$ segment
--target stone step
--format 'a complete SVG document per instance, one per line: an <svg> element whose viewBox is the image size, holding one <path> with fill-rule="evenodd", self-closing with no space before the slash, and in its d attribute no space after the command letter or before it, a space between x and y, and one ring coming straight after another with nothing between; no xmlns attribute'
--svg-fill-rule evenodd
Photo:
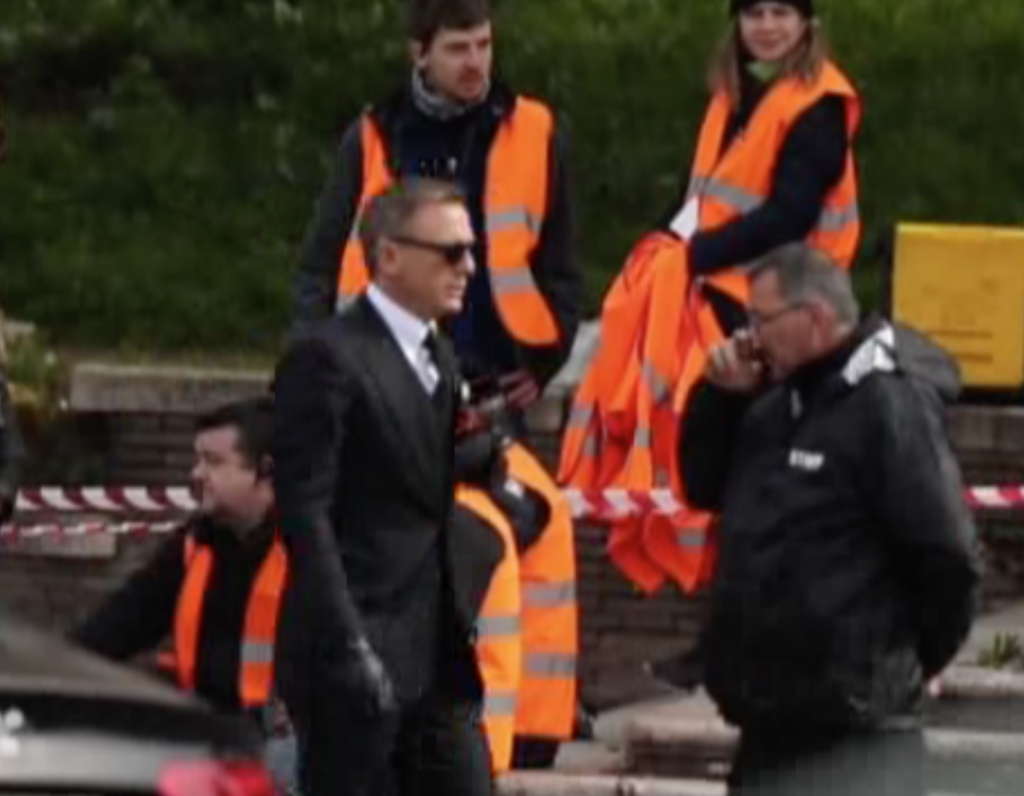
<svg viewBox="0 0 1024 796"><path fill-rule="evenodd" d="M1004 711L1003 721L986 721L980 715L971 726L964 728L1006 731L1024 732L1024 674L1005 671L996 671L975 666L957 665L944 674L942 697L931 704L931 710L941 725L948 724L959 713L984 713L992 701L1021 700L1020 708L1016 711ZM637 718L658 715L684 717L701 722L718 722L719 716L716 706L702 690L689 694L673 694L613 709L599 716L595 724L595 737L610 748L623 748L627 742L626 735L628 726Z"/></svg>
<svg viewBox="0 0 1024 796"><path fill-rule="evenodd" d="M628 766L625 748L611 748L598 741L575 741L561 744L554 767L559 773L608 774L624 772Z"/></svg>
<svg viewBox="0 0 1024 796"><path fill-rule="evenodd" d="M993 699L1011 699L1024 701L1024 674L1017 672L991 669L976 666L958 665L948 670L941 678L941 688L942 698L974 699L984 700Z"/></svg>
<svg viewBox="0 0 1024 796"><path fill-rule="evenodd" d="M729 763L735 750L738 735L735 729L720 721L696 721L662 716L638 717L627 729L629 771L646 775L717 779L727 774ZM926 728L925 745L929 758L939 761L988 765L1004 763L1024 764L1024 734L957 730L944 728Z"/></svg>
<svg viewBox="0 0 1024 796"><path fill-rule="evenodd" d="M721 782L623 775L576 774L552 772L512 772L499 778L496 789L498 796L726 796L726 786Z"/></svg>
<svg viewBox="0 0 1024 796"><path fill-rule="evenodd" d="M544 772L513 772L498 778L496 790L497 796L727 796L727 788L724 782L673 778L660 778L630 775L587 775ZM1001 777L997 771L962 771L959 777L944 773L938 777L932 776L927 779L923 792L927 796L1018 796L1024 786L1019 776ZM815 796L801 793L793 796Z"/></svg>

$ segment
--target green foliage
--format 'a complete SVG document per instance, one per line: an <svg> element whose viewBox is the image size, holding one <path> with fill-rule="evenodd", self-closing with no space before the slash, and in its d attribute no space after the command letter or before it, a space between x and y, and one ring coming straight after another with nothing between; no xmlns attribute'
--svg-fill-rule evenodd
<svg viewBox="0 0 1024 796"><path fill-rule="evenodd" d="M1020 637L1015 634L996 634L989 646L979 652L978 665L987 668L1000 669L1015 668L1024 665L1024 645L1022 645Z"/></svg>
<svg viewBox="0 0 1024 796"><path fill-rule="evenodd" d="M288 317L290 270L341 130L362 106L405 77L399 0L6 0L0 24L0 66L10 151L0 171L0 288L9 313L38 322L62 345L148 347L161 350L272 350ZM897 219L1018 224L1024 216L1024 149L1017 144L1024 126L1023 5L1019 0L824 0L821 5L841 62L863 90L866 110L859 151L867 233L860 275L868 293L878 240ZM634 241L664 212L686 170L704 109L704 65L725 21L725 0L518 0L502 4L498 42L501 70L519 90L549 98L571 122L582 258L588 272L593 308Z"/></svg>

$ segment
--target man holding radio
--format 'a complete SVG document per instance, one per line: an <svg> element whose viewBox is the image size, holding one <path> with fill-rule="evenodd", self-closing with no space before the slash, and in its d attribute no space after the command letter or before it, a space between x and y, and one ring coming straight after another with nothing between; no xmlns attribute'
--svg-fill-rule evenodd
<svg viewBox="0 0 1024 796"><path fill-rule="evenodd" d="M741 740L730 783L735 792L808 793L826 777L832 793L920 793L921 737L917 718L926 683L950 664L973 622L979 571L973 548L974 525L962 496L963 486L943 429L942 408L958 394L959 377L953 361L923 336L872 317L862 319L848 275L818 251L796 243L773 252L751 270L750 324L712 352L706 374L686 408L680 455L688 503L720 513L720 560L702 643L707 654L706 686L726 720L740 728Z"/></svg>

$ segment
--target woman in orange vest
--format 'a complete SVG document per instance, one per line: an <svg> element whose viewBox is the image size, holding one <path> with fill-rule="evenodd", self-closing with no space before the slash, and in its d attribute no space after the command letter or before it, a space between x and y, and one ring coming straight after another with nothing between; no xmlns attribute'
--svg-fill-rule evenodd
<svg viewBox="0 0 1024 796"><path fill-rule="evenodd" d="M664 226L688 242L690 281L688 301L698 312L709 306L724 337L746 324L747 285L743 267L781 245L803 240L827 252L842 268L852 266L861 233L853 142L860 123L861 103L855 88L832 60L812 0L730 0L731 19L722 45L712 60L709 75L712 98L699 135L694 162L681 199L664 219ZM654 665L655 675L678 686L692 687L700 677L700 651ZM674 406L683 406L691 383L677 384Z"/></svg>
<svg viewBox="0 0 1024 796"><path fill-rule="evenodd" d="M694 162L681 199L666 218L666 225L689 242L690 272L703 282L702 294L711 305L726 335L745 323L746 287L736 269L787 243L806 240L823 248L843 267L851 266L860 237L856 168L852 147L862 114L857 92L832 59L812 0L731 0L731 19L722 45L712 61L708 76L712 98L699 137Z"/></svg>

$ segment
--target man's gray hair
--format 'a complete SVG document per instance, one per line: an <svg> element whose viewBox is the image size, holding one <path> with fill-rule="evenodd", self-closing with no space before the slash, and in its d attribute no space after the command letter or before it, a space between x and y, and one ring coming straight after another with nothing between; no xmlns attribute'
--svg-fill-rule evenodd
<svg viewBox="0 0 1024 796"><path fill-rule="evenodd" d="M457 204L466 207L466 197L463 191L453 182L428 178L409 177L398 180L391 188L371 199L362 212L358 227L358 235L364 251L364 256L368 271L373 274L376 270L378 244L382 238L390 238L404 234L411 220L422 207L433 204Z"/></svg>
<svg viewBox="0 0 1024 796"><path fill-rule="evenodd" d="M859 320L860 310L851 279L847 270L838 266L828 255L803 243L795 243L782 246L766 255L752 266L749 276L751 282L772 272L776 275L781 296L788 304L816 300L824 302L833 309L839 322L848 325L856 324Z"/></svg>

